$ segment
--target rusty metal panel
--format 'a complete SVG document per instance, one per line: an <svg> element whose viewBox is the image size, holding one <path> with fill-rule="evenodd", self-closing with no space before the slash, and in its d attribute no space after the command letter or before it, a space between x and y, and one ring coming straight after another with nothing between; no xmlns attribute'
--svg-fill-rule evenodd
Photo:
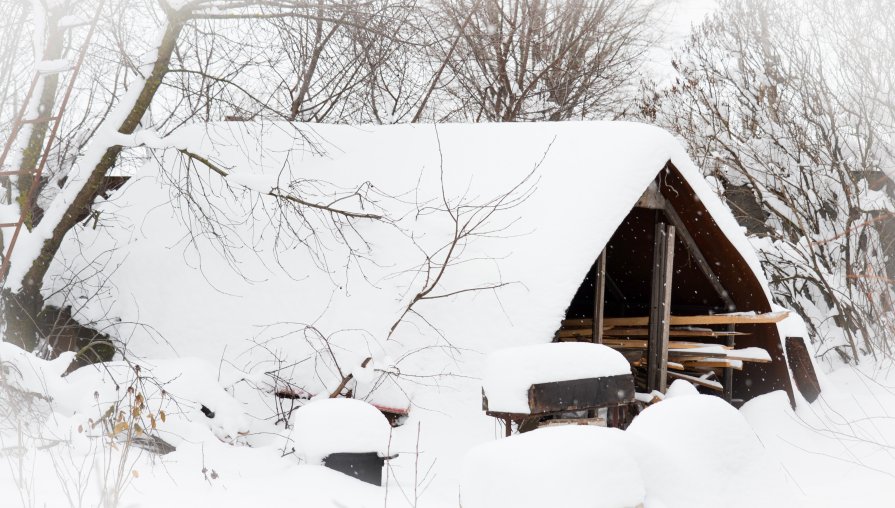
<svg viewBox="0 0 895 508"><path fill-rule="evenodd" d="M629 374L547 383L533 384L529 390L529 407L532 414L537 414L564 411L573 411L629 402L633 400L635 391L633 376Z"/></svg>

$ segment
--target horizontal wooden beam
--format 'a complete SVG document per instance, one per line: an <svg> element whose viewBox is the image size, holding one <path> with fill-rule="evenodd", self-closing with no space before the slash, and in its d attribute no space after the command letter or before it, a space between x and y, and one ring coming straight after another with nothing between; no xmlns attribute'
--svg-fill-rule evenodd
<svg viewBox="0 0 895 508"><path fill-rule="evenodd" d="M626 339L606 338L604 344L608 346L614 346L634 348L647 348L647 340L635 339ZM669 341L669 349L676 349L703 348L709 346L714 346L713 344L685 341Z"/></svg>
<svg viewBox="0 0 895 508"><path fill-rule="evenodd" d="M783 311L759 314L722 314L687 316L670 316L670 326L715 325L738 324L770 324L780 322L789 315L789 311ZM640 317L604 317L604 326L646 326L650 323L647 315Z"/></svg>

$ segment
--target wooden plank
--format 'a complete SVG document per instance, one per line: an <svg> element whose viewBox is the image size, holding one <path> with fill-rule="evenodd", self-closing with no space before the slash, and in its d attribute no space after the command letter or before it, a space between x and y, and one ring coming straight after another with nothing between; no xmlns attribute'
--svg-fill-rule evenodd
<svg viewBox="0 0 895 508"><path fill-rule="evenodd" d="M651 272L650 306L646 324L649 328L646 361L646 377L647 393L658 389L659 381L659 365L661 361L661 328L656 325L661 319L661 304L663 267L663 256L666 251L664 247L664 241L666 232L664 223L657 221L655 228Z"/></svg>
<svg viewBox="0 0 895 508"><path fill-rule="evenodd" d="M687 361L683 362L683 365L689 368L693 367L716 368L720 368L742 370L742 361L736 360L737 361L726 359L711 359L707 358L707 359L692 361ZM725 389L726 391L726 384Z"/></svg>
<svg viewBox="0 0 895 508"><path fill-rule="evenodd" d="M670 316L670 326L713 325L742 324L766 324L777 323L788 317L789 311L783 311L760 314L723 314L688 316ZM615 327L646 326L650 323L648 315L641 317L604 317L604 327L608 326Z"/></svg>
<svg viewBox="0 0 895 508"><path fill-rule="evenodd" d="M574 328L592 328L593 324L593 319L588 318L586 319L564 319L561 323L561 327L565 329Z"/></svg>
<svg viewBox="0 0 895 508"><path fill-rule="evenodd" d="M769 363L771 360L752 357L750 356L738 356L735 349L725 355L726 358L732 360L738 360L746 362L763 363Z"/></svg>
<svg viewBox="0 0 895 508"><path fill-rule="evenodd" d="M723 394L724 399L730 402L733 398L733 368L728 367L723 370L723 383L724 387ZM726 339L726 345L732 349L735 345L735 336L728 336ZM727 326L729 331L734 332L736 326L732 324ZM738 370L742 370L742 365L740 365Z"/></svg>
<svg viewBox="0 0 895 508"><path fill-rule="evenodd" d="M670 329L670 337L725 337L731 335L748 335L747 333L738 332L703 330ZM611 328L604 330L603 335L616 337L625 336L637 337L638 336L648 336L648 328ZM561 330L569 334L568 336L572 336L579 330Z"/></svg>
<svg viewBox="0 0 895 508"><path fill-rule="evenodd" d="M655 234L649 325L648 364L648 391L657 390L664 393L667 386L667 375L668 346L670 331L670 312L674 256L675 234L675 227L658 221Z"/></svg>
<svg viewBox="0 0 895 508"><path fill-rule="evenodd" d="M529 408L532 414L580 410L633 401L635 392L633 376L629 374L557 382L533 384L529 390Z"/></svg>
<svg viewBox="0 0 895 508"><path fill-rule="evenodd" d="M607 337L604 341L605 345L622 347L637 348L645 349L648 345L647 340L637 339L625 339L611 338ZM669 350L679 349L702 348L700 347L716 346L713 344L707 344L699 342L679 341L669 341ZM727 346L720 346L726 349L727 349Z"/></svg>
<svg viewBox="0 0 895 508"><path fill-rule="evenodd" d="M682 220L674 208L669 202L665 201L664 212L666 216L677 229L677 233L681 238L690 254L696 262L698 267L703 273L709 281L713 288L725 303L727 310L732 311L736 310L736 306L726 289L721 284L719 279L712 269L709 263L690 234Z"/></svg>
<svg viewBox="0 0 895 508"><path fill-rule="evenodd" d="M594 316L592 326L592 338L595 343L602 343L603 335L603 318L605 298L606 259L606 253L605 248L600 254L595 265L594 300Z"/></svg>
<svg viewBox="0 0 895 508"><path fill-rule="evenodd" d="M644 192L635 205L635 207L657 210L664 210L666 206L666 200L659 190L656 181L652 181L650 185Z"/></svg>
<svg viewBox="0 0 895 508"><path fill-rule="evenodd" d="M709 388L713 390L719 391L723 391L723 386L719 382L703 379L698 377L680 373L668 371L668 377L679 379L683 379L695 384Z"/></svg>
<svg viewBox="0 0 895 508"><path fill-rule="evenodd" d="M571 330L563 329L557 331L556 337L561 338L585 338L589 339L593 337L593 330L589 328L585 329L575 329Z"/></svg>

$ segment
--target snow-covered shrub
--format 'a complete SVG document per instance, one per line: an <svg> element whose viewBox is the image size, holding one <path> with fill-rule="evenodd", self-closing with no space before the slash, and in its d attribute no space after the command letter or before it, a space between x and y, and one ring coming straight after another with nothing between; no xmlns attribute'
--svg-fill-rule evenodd
<svg viewBox="0 0 895 508"><path fill-rule="evenodd" d="M895 121L895 105L882 98L891 96L895 34L892 11L876 2L810 1L729 0L694 33L674 62L678 77L645 102L645 116L677 131L687 142L691 156L719 185L742 225L754 236L779 302L806 315L819 356L835 351L841 359L857 361L862 354L890 355L895 328L892 281L895 276L895 265L892 258L895 182L891 181L892 156L891 127Z"/></svg>

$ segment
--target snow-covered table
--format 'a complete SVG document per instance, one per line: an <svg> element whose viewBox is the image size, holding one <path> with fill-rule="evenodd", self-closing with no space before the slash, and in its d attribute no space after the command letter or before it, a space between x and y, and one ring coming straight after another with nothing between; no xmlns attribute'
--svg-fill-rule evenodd
<svg viewBox="0 0 895 508"><path fill-rule="evenodd" d="M487 414L505 420L508 436L512 422L516 422L522 432L535 428L542 419L552 416L557 417L565 413L611 408L609 416L615 413L614 409L625 406L634 400L634 382L629 363L623 355L611 348L599 344L579 342L563 342L502 349L488 356L483 384L483 409ZM608 421L608 425L619 423Z"/></svg>

